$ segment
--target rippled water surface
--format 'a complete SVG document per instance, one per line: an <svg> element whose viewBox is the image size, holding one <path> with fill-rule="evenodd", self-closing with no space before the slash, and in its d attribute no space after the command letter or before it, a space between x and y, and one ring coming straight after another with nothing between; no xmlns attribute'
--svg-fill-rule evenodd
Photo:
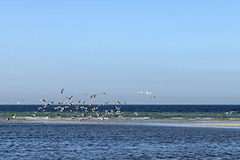
<svg viewBox="0 0 240 160"><path fill-rule="evenodd" d="M181 127L159 126L124 125L97 125L75 124L57 124L13 123L6 123L2 122L0 125L0 157L3 159L194 159L224 159L240 159L240 129L234 128L198 127Z"/></svg>

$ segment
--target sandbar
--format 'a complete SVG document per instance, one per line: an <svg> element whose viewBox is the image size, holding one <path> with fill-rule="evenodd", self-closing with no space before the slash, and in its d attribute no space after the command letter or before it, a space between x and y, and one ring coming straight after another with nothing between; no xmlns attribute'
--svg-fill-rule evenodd
<svg viewBox="0 0 240 160"><path fill-rule="evenodd" d="M1 120L0 122L19 123L35 123L56 124L82 124L103 125L142 125L163 126L195 126L195 127L199 126L204 127L204 126L209 127L231 127L240 128L240 121L233 121L229 120L225 121L217 120L213 120L205 121L207 120L202 121L200 120L196 121L170 120L159 120L153 119L155 120L149 119L105 119L95 118L91 119L75 118L76 119L70 118L57 118L37 117L23 117L14 119L6 120Z"/></svg>

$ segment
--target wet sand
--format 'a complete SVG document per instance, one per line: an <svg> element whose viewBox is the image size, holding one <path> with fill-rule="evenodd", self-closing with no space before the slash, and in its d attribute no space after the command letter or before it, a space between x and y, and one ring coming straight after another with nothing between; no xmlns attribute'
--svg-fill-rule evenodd
<svg viewBox="0 0 240 160"><path fill-rule="evenodd" d="M67 124L83 124L104 125L144 125L165 126L196 126L223 127L240 127L240 121L229 121L231 120L225 121L221 121L213 120L205 121L197 120L199 121L177 120L163 120L153 119L155 120L147 119L103 119L105 120L94 118L95 119L90 119L74 118L76 119L68 118L57 118L37 117L22 117L16 119L4 120L0 121L1 122L7 122L12 123L10 122L23 123L38 123Z"/></svg>

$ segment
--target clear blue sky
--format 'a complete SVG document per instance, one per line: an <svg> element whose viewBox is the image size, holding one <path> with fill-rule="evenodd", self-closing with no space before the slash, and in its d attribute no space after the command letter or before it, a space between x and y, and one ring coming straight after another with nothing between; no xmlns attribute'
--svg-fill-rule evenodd
<svg viewBox="0 0 240 160"><path fill-rule="evenodd" d="M239 11L240 1L236 0L203 0L199 1L185 0L144 0L121 0L117 1L107 0L91 0L87 1L73 0L68 1L58 0L40 0L36 1L28 0L0 1L0 83L0 104L15 103L23 98L25 103L39 103L40 98L52 99L57 100L61 98L60 91L64 87L66 96L74 94L76 98L80 99L84 92L91 93L105 91L111 100L117 99L131 103L190 104L240 104L240 9ZM147 96L139 96L136 92L150 90L158 99L153 99Z"/></svg>

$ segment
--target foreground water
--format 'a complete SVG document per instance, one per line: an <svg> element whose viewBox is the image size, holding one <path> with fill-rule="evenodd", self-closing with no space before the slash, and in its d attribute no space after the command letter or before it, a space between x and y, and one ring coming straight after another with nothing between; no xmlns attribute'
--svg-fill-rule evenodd
<svg viewBox="0 0 240 160"><path fill-rule="evenodd" d="M98 125L76 124L50 124L28 123L10 123L2 122L0 125L0 157L3 159L240 159L240 149L239 145L240 137L240 129L236 128L183 127L131 125Z"/></svg>
<svg viewBox="0 0 240 160"><path fill-rule="evenodd" d="M115 105L109 105L98 109L105 115L105 120L102 121L96 117L95 113L90 112L84 117L81 115L86 111L70 112L71 107L63 112L55 110L53 105L47 107L45 112L39 112L34 116L34 112L43 105L0 105L0 159L93 159L240 159L240 146L238 142L240 141L240 128L227 128L187 126L171 126L170 123L178 123L181 125L198 122L203 123L210 123L215 122L240 124L240 105L122 105L120 113L117 113ZM104 110L114 110L113 114L109 117ZM89 106L90 108L95 106Z"/></svg>

